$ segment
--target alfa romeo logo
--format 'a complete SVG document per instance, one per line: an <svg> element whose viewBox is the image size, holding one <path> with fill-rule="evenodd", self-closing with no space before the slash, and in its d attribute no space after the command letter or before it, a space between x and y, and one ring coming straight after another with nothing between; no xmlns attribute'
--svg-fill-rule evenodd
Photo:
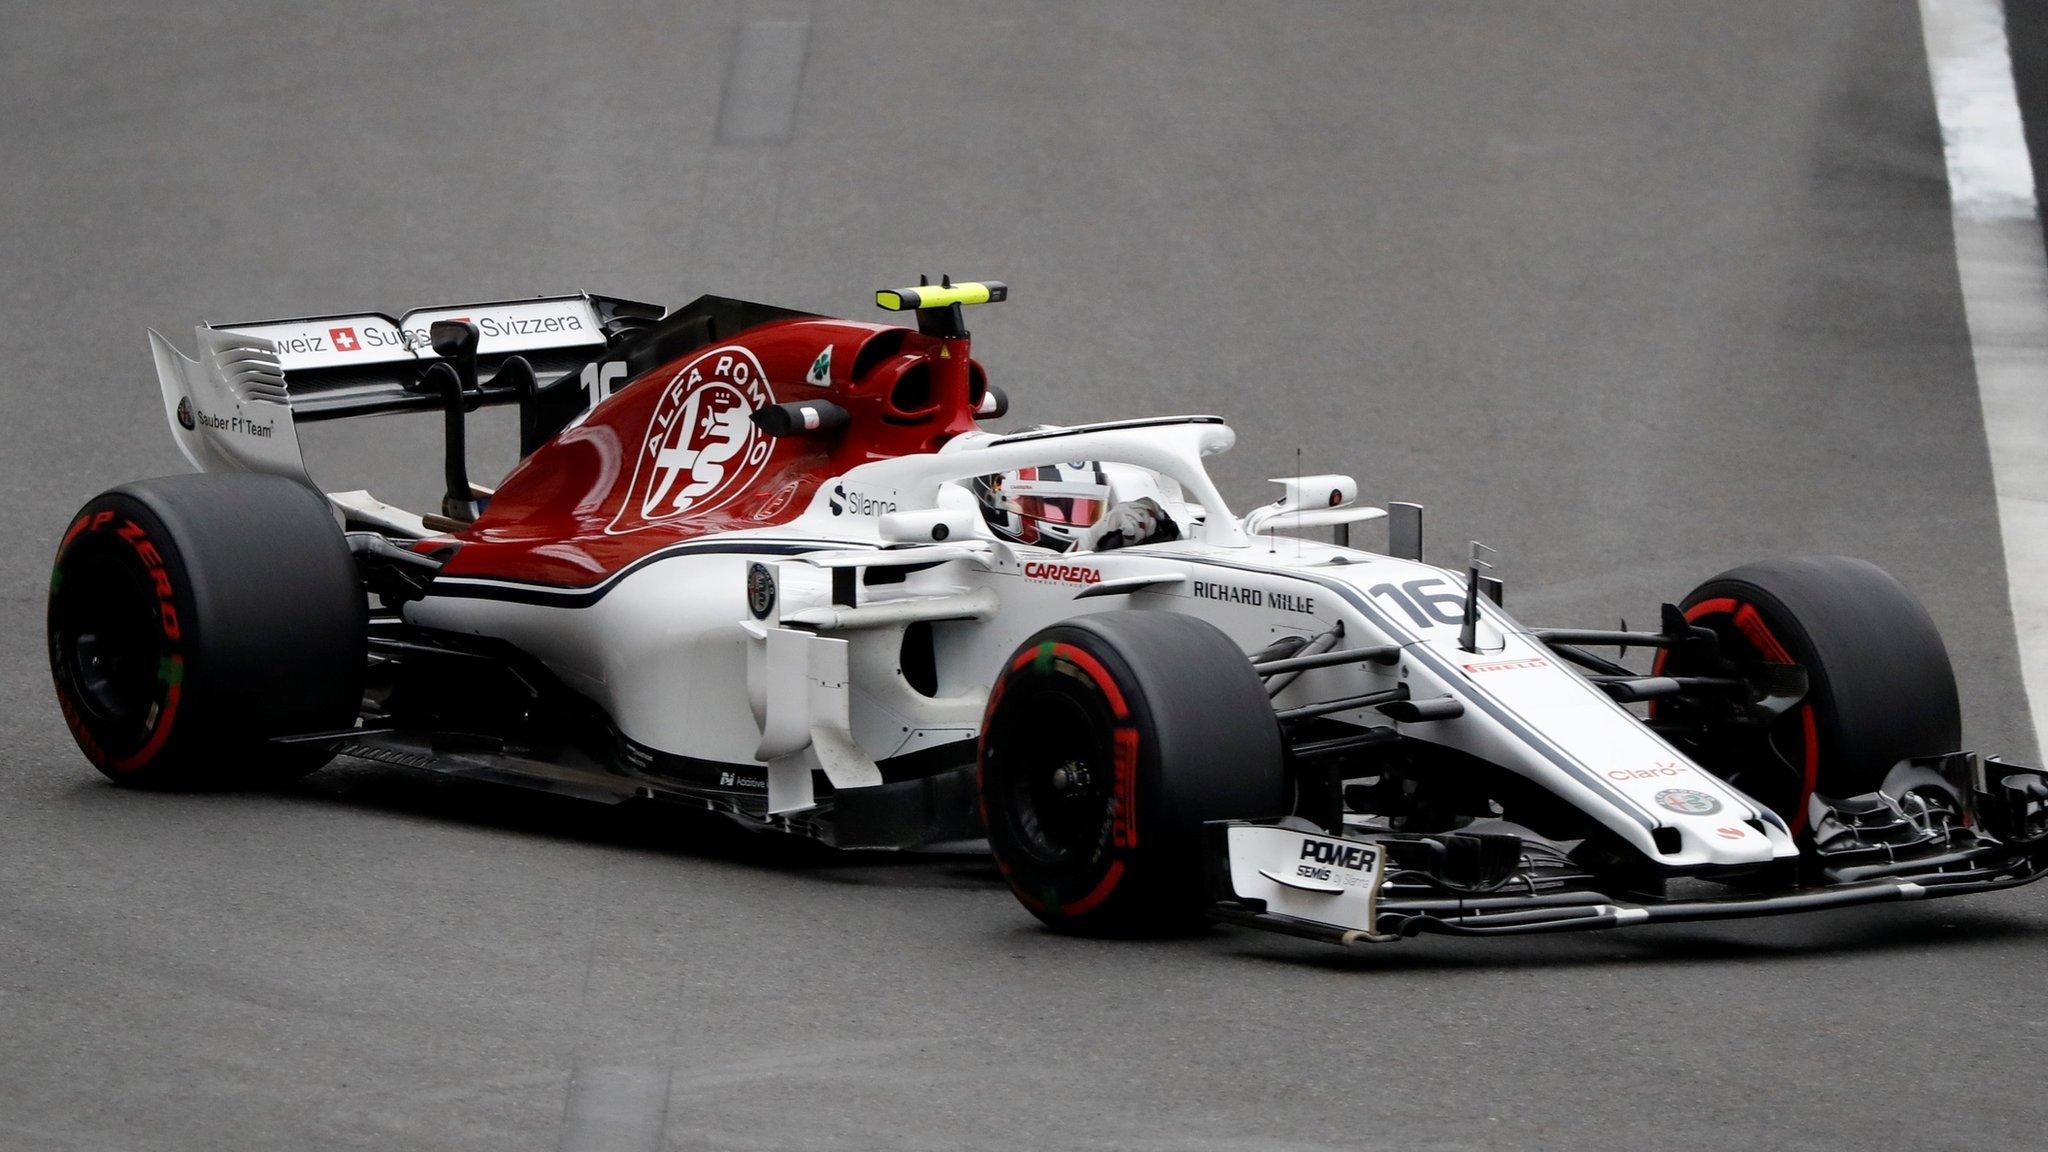
<svg viewBox="0 0 2048 1152"><path fill-rule="evenodd" d="M734 498L759 476L772 452L772 443L751 421L752 414L775 401L758 361L744 348L726 347L704 353L679 370L660 393L639 446L629 490L607 532L618 534L677 517L710 512Z"/></svg>
<svg viewBox="0 0 2048 1152"><path fill-rule="evenodd" d="M175 413L178 424L188 430L194 430L195 424L190 397L181 397L176 407Z"/></svg>
<svg viewBox="0 0 2048 1152"><path fill-rule="evenodd" d="M747 598L750 611L756 619L766 619L773 609L776 598L776 587L773 574L764 563L754 562L749 565L747 581Z"/></svg>
<svg viewBox="0 0 2048 1152"><path fill-rule="evenodd" d="M1653 797L1657 804L1675 812L1690 815L1705 815L1717 812L1723 807L1717 799L1700 791L1679 788L1660 791Z"/></svg>

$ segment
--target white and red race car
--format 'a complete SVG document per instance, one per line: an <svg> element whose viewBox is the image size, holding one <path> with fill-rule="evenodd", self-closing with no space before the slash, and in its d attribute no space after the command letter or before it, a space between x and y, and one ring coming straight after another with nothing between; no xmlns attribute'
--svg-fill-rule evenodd
<svg viewBox="0 0 2048 1152"><path fill-rule="evenodd" d="M1422 564L1419 506L1361 507L1351 477L1306 475L1242 518L1228 508L1202 463L1235 439L1216 417L1182 416L992 434L976 424L1007 406L971 353L962 306L1003 299L1000 283L943 283L876 295L917 327L838 320L710 296L674 311L590 295L198 328L198 360L151 334L170 430L200 473L124 484L88 502L62 539L51 583L48 645L61 710L88 759L123 784L186 787L289 777L342 755L595 797L673 802L843 847L905 847L984 836L1020 901L1055 928L1115 934L1176 930L1214 918L1347 943L1431 932L1502 934L1773 913L1982 891L2031 882L2048 866L2048 773L1962 752L1957 694L1942 639L1911 594L1874 566L1840 557L1761 562L1707 580L1646 632L1529 629L1508 616L1483 563L1458 572ZM406 512L361 491L322 493L306 474L295 429L306 421L412 410L443 414L447 489L439 511ZM484 403L519 406L523 460L491 491L467 480L464 413ZM1647 674L1588 651L1604 645L1657 651ZM1349 546L1353 526L1378 519L1388 528L1383 552Z"/></svg>

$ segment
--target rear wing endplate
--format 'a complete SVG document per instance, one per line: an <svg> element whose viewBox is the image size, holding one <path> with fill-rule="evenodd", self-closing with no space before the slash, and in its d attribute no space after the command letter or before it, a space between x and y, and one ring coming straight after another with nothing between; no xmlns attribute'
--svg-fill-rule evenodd
<svg viewBox="0 0 2048 1152"><path fill-rule="evenodd" d="M198 469L209 472L252 472L282 474L309 484L293 421L283 373L274 346L268 340L197 328L199 360L186 357L158 332L150 331L150 341L171 432L182 454Z"/></svg>

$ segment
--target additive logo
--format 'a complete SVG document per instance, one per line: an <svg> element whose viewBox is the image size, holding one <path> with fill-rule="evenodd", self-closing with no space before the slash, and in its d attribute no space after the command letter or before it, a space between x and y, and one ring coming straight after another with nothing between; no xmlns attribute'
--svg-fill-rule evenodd
<svg viewBox="0 0 2048 1152"><path fill-rule="evenodd" d="M680 369L660 392L635 457L633 476L619 510L605 531L614 534L634 531L675 517L708 513L733 499L762 474L772 452L772 442L752 423L751 415L775 401L758 361L744 348L729 346L704 353Z"/></svg>
<svg viewBox="0 0 2048 1152"><path fill-rule="evenodd" d="M1696 790L1679 788L1660 791L1653 797L1657 804L1675 812L1688 815L1706 815L1720 811L1722 806L1716 798Z"/></svg>
<svg viewBox="0 0 2048 1152"><path fill-rule="evenodd" d="M351 352L356 351L362 346L353 327L337 327L329 329L329 336L336 351L343 352Z"/></svg>

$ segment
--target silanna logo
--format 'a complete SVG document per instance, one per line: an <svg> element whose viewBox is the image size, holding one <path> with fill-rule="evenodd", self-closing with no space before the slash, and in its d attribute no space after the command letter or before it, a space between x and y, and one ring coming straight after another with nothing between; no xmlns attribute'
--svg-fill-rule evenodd
<svg viewBox="0 0 2048 1152"><path fill-rule="evenodd" d="M772 442L752 423L752 415L775 400L758 361L745 348L725 347L706 352L679 370L659 394L636 454L632 480L608 533L630 532L677 517L707 513L730 501L761 475L772 453Z"/></svg>
<svg viewBox="0 0 2048 1152"><path fill-rule="evenodd" d="M835 483L828 497L828 509L833 516L847 515L874 517L896 512L899 506L892 500L875 497L841 483Z"/></svg>

